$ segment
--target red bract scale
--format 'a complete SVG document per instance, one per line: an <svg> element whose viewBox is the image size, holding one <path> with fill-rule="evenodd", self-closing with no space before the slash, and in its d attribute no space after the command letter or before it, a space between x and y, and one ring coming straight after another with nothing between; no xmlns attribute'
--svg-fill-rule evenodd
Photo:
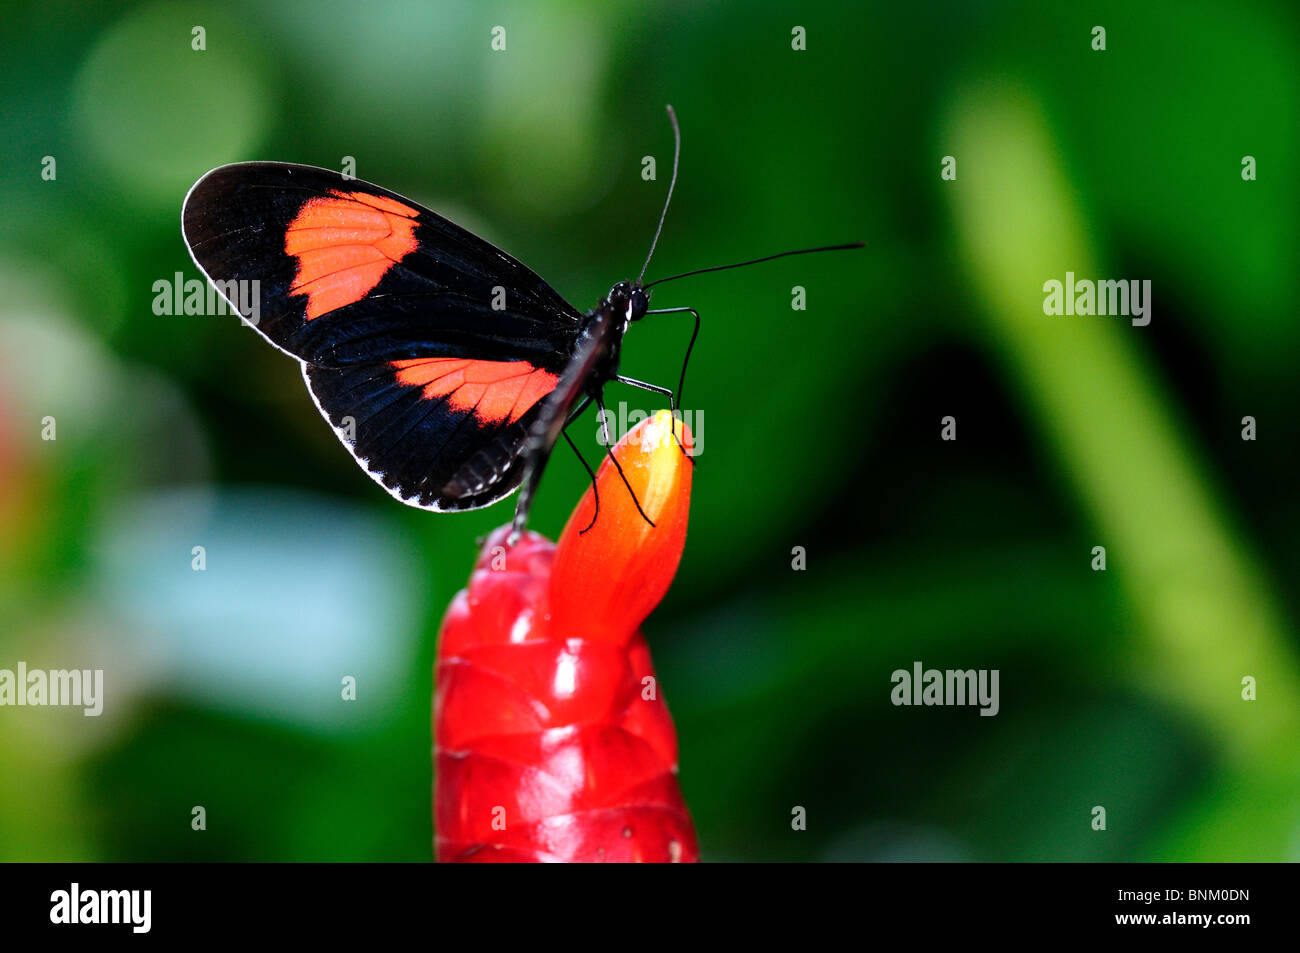
<svg viewBox="0 0 1300 953"><path fill-rule="evenodd" d="M593 528L582 534L596 510L592 489L587 490L556 545L529 531L511 548L505 526L488 539L466 588L455 596L441 628L436 673L435 734L435 854L439 861L494 862L698 862L696 836L677 782L677 740L639 625L670 587L684 547L693 465L682 451L691 438L679 420L674 440L670 416L663 411L634 428L613 450L653 527L646 523L608 459L596 475L601 510Z"/></svg>

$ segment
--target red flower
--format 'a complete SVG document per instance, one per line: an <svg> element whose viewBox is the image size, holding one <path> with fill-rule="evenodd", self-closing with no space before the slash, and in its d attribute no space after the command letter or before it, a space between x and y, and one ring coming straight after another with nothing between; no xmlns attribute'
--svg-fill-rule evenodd
<svg viewBox="0 0 1300 953"><path fill-rule="evenodd" d="M663 411L633 429L613 450L653 527L646 523L608 459L596 474L601 508L593 529L581 534L596 511L592 489L583 496L556 545L529 531L512 548L505 545L509 527L498 529L483 548L467 589L457 593L443 622L438 652L434 722L436 858L441 861L699 861L696 837L677 782L677 739L639 625L668 590L685 544L692 466L672 435L670 414ZM690 435L679 421L677 434L688 448Z"/></svg>

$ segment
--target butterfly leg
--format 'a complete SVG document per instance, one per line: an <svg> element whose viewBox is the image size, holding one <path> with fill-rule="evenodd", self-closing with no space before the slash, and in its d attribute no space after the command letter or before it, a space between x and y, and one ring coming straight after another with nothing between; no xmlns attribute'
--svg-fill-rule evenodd
<svg viewBox="0 0 1300 953"><path fill-rule="evenodd" d="M617 458L613 452L613 442L611 438L608 423L608 417L601 397L597 395L596 400L603 433L603 441L608 455L634 502L641 516L651 527L655 526L654 522L645 514L637 497L626 477Z"/></svg>
<svg viewBox="0 0 1300 953"><path fill-rule="evenodd" d="M511 532L506 543L512 546L517 543L523 531L541 475L551 449L561 433L589 406L592 400L591 396L584 396L577 406L561 419L557 409L552 420L544 417L538 419L525 445L524 452L527 459L525 473L521 485Z"/></svg>
<svg viewBox="0 0 1300 953"><path fill-rule="evenodd" d="M617 375L614 380L640 389L667 397L673 417L672 432L675 441L691 463L695 464L694 456L684 447L681 439L676 430L676 425L679 413L679 404L672 390L657 385Z"/></svg>
<svg viewBox="0 0 1300 953"><path fill-rule="evenodd" d="M566 428L562 433L565 439L578 457L584 468L588 472L591 482L595 506L595 511L588 525L583 529L579 531L579 535L583 535L594 526L598 517L600 506L598 486L594 472L568 433Z"/></svg>
<svg viewBox="0 0 1300 953"><path fill-rule="evenodd" d="M675 394L679 402L682 398L684 387L684 381L689 360L700 329L700 315L695 309L687 307L665 309L649 310L646 314L657 314L690 313L694 320L694 327L685 354L679 378L679 385Z"/></svg>
<svg viewBox="0 0 1300 953"><path fill-rule="evenodd" d="M668 398L670 406L670 411L676 412L677 408L675 398L673 391L667 388L623 376L616 376L613 380L650 392L655 393Z"/></svg>
<svg viewBox="0 0 1300 953"><path fill-rule="evenodd" d="M692 333L686 349L679 378L679 384L675 397L680 407L684 388L684 382L690 357L700 329L700 315L695 309L687 307L650 310L645 314L659 314L690 313L694 321ZM674 418L673 434L679 445L694 465L694 456L685 449L677 435ZM624 380L624 382L650 390L656 389L639 382ZM675 410L671 405L672 396L670 394L670 409Z"/></svg>

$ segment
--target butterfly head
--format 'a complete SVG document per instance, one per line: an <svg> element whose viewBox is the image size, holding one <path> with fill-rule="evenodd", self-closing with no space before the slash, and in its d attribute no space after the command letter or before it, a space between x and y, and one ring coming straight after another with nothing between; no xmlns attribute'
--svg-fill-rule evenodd
<svg viewBox="0 0 1300 953"><path fill-rule="evenodd" d="M648 309L649 293L641 284L628 281L620 281L612 287L607 297L611 310L630 323L641 319Z"/></svg>

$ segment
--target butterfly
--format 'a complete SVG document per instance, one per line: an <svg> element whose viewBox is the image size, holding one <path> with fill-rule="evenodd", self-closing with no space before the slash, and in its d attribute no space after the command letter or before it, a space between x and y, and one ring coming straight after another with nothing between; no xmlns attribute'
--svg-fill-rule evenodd
<svg viewBox="0 0 1300 953"><path fill-rule="evenodd" d="M182 233L192 259L231 308L275 346L300 362L303 379L317 407L360 466L393 497L409 505L440 512L478 509L496 502L522 486L513 523L513 539L522 531L546 461L567 425L594 402L600 411L607 453L611 446L601 393L614 380L661 395L677 410L687 363L675 391L618 374L621 344L629 326L650 314L692 314L695 320L686 360L699 332L699 314L692 308L649 309L651 285L743 262L642 283L675 187L681 140L675 113L668 106L675 142L673 177L649 254L636 281L620 280L592 310L579 312L533 271L497 247L400 194L326 169L278 162L244 162L216 167L193 184L182 205ZM770 256L862 246L858 243Z"/></svg>

